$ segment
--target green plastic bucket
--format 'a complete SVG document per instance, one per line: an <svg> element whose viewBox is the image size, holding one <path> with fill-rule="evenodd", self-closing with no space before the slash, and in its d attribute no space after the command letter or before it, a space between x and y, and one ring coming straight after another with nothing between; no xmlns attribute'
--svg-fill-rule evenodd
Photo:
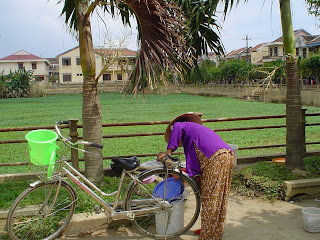
<svg viewBox="0 0 320 240"><path fill-rule="evenodd" d="M51 178L55 163L56 159L56 151L59 147L56 145L56 141L58 137L57 133L53 131L49 130L36 130L29 132L26 136L27 142L28 140L30 158L31 162L36 165L41 166L47 166L48 164L48 173L46 177Z"/></svg>

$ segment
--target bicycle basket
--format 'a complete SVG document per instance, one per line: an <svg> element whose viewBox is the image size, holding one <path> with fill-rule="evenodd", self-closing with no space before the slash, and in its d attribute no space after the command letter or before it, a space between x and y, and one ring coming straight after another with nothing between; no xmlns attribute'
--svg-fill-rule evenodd
<svg viewBox="0 0 320 240"><path fill-rule="evenodd" d="M26 135L26 139L28 142L30 159L33 164L40 166L44 166L49 165L48 172L48 178L50 178L52 174L54 166L56 159L56 151L59 147L56 145L56 141L58 137L57 133L54 132L50 130L35 130L30 132Z"/></svg>

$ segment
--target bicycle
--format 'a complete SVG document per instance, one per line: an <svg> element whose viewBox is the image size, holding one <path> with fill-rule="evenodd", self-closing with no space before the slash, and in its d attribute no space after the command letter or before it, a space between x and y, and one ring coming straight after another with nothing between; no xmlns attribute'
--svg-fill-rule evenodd
<svg viewBox="0 0 320 240"><path fill-rule="evenodd" d="M15 240L26 239L54 239L60 236L66 229L74 213L78 199L76 191L70 182L76 185L99 204L102 208L96 211L105 213L109 222L122 219L128 219L143 234L156 239L169 239L177 237L188 231L196 221L199 215L200 207L200 189L196 181L183 172L179 158L167 159L162 166L147 170L142 168L137 157L127 158L113 158L112 168L119 170L120 178L118 189L110 193L103 192L67 162L67 152L72 148L83 151L78 145L88 145L102 148L102 145L84 141L72 142L61 134L59 126L63 124L69 124L69 121L60 121L55 124L55 130L65 147L60 159L55 162L55 169L50 179L40 180L30 184L28 188L19 195L13 203L9 210L6 223L7 232L10 238ZM119 194L124 188L124 182L130 180L122 201ZM115 199L111 202L102 198L111 196Z"/></svg>

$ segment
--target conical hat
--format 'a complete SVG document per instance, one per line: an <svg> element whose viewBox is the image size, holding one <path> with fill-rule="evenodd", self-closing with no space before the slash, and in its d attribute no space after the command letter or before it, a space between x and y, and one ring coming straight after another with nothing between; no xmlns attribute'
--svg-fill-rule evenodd
<svg viewBox="0 0 320 240"><path fill-rule="evenodd" d="M194 122L200 124L202 124L201 117L200 119L199 115L192 113L187 113L179 116L170 122L166 130L164 135L166 142L169 142L170 136L172 129L171 131L171 126L176 122ZM182 145L181 141L179 146L183 146Z"/></svg>

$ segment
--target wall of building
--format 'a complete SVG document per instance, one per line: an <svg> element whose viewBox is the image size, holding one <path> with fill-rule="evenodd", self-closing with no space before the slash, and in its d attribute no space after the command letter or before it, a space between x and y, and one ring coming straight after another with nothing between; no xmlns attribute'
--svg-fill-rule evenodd
<svg viewBox="0 0 320 240"><path fill-rule="evenodd" d="M71 81L68 83L81 83L83 82L82 72L81 65L77 65L76 63L76 59L80 57L80 53L79 48L77 48L64 54L59 56L59 82L62 83L67 83L69 82L65 82L63 79L65 74L66 75L71 74ZM63 65L63 64L64 59L70 58L71 62L71 65Z"/></svg>
<svg viewBox="0 0 320 240"><path fill-rule="evenodd" d="M23 63L23 67L28 71L28 70L32 70L34 73L34 75L43 75L48 76L48 68L46 63L44 62L39 62L33 61L35 62L21 62ZM1 69L4 70L4 74L7 74L11 71L9 70L14 71L18 70L18 63L16 62L3 62L5 63L0 63ZM37 64L37 68L36 69L32 69L32 63L36 63Z"/></svg>
<svg viewBox="0 0 320 240"><path fill-rule="evenodd" d="M80 53L79 48L76 48L59 56L59 82L62 83L78 84L83 82L83 78L82 74L81 65L77 65L77 58L80 58ZM128 72L123 72L121 68L118 63L118 59L116 59L108 68L104 73L105 74L110 74L111 78L105 82L117 82L118 80L117 74L121 74L122 78L121 82L128 79ZM95 54L96 70L96 78L103 69L104 65L104 57L97 54ZM71 74L71 81L67 82L63 81L63 76L66 74ZM69 57L71 61L71 65L63 65L63 59L65 59ZM103 78L103 73L98 80L99 84L100 83L104 82Z"/></svg>

